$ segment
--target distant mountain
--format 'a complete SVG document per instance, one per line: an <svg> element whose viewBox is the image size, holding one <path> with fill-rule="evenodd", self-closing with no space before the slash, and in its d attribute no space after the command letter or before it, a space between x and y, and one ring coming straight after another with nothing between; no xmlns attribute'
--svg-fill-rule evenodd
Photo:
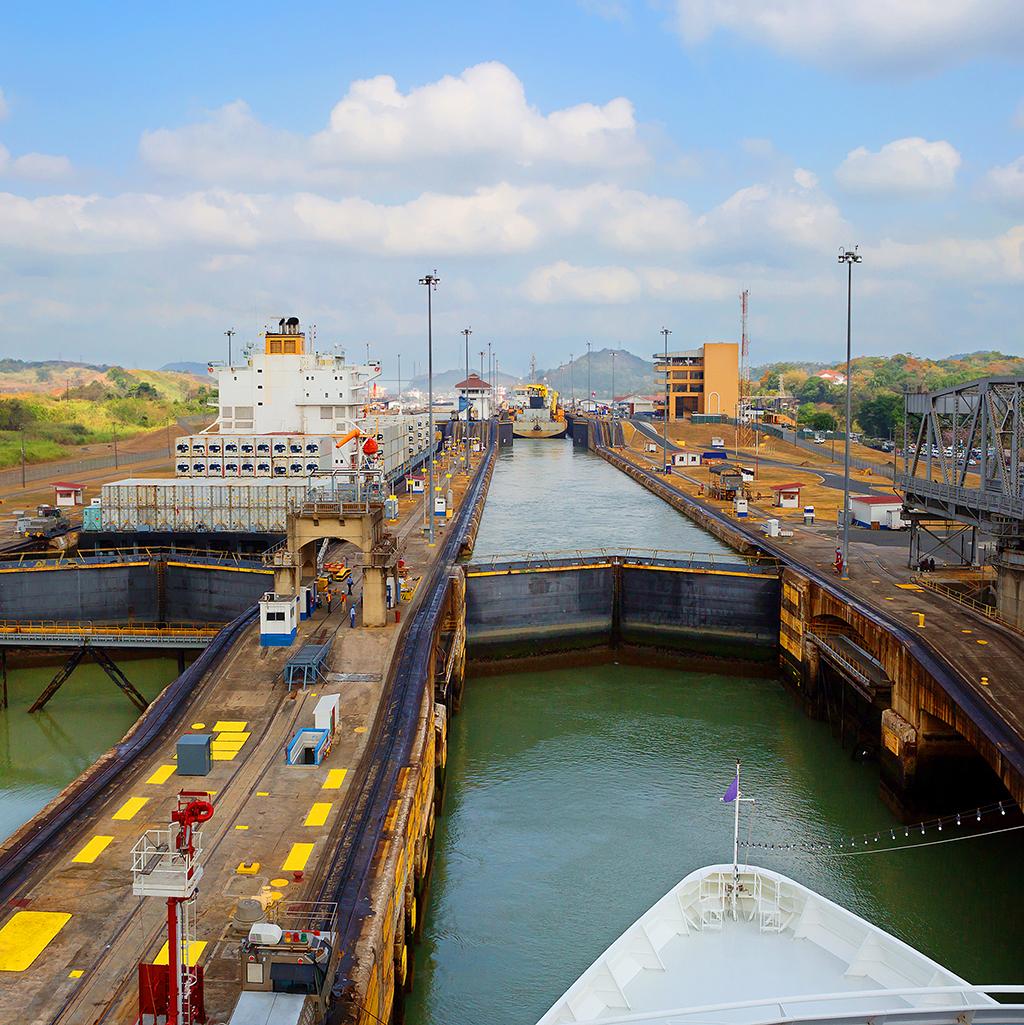
<svg viewBox="0 0 1024 1025"><path fill-rule="evenodd" d="M571 366L567 363L550 369L538 371L538 377L558 390L564 400L568 401L574 392L578 401L587 398L588 389L596 393L597 399L608 399L612 395L613 375L613 351L614 355L614 393L618 397L634 394L652 395L658 388L653 362L647 361L624 349L601 349L574 359Z"/></svg>
<svg viewBox="0 0 1024 1025"><path fill-rule="evenodd" d="M191 361L176 362L168 363L161 367L160 370L188 374L206 379L208 376L208 364Z"/></svg>

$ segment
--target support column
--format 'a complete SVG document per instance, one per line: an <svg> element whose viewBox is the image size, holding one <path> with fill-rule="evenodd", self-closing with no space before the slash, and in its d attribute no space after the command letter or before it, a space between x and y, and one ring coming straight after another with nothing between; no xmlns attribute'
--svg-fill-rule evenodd
<svg viewBox="0 0 1024 1025"><path fill-rule="evenodd" d="M915 726L890 708L883 711L881 721L880 770L882 793L899 809L912 806L917 778L918 733Z"/></svg>
<svg viewBox="0 0 1024 1025"><path fill-rule="evenodd" d="M8 681L7 658L7 649L4 647L0 649L0 673L2 673L2 694L0 694L0 710L4 710L8 708Z"/></svg>
<svg viewBox="0 0 1024 1025"><path fill-rule="evenodd" d="M385 581L388 570L380 567L364 566L362 573L363 580L362 603L362 617L364 626L371 626L379 627L387 625L386 585Z"/></svg>

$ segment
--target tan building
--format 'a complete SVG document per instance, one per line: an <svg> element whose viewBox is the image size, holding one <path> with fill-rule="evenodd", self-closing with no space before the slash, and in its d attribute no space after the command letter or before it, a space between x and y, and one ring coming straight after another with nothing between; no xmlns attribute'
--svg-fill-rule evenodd
<svg viewBox="0 0 1024 1025"><path fill-rule="evenodd" d="M654 353L656 374L668 373L669 391L669 416L671 420L681 420L690 414L720 414L732 418L736 417L739 398L739 345L732 342L706 343L698 349L669 352L666 359L665 353ZM663 377L661 383L662 393L665 386Z"/></svg>

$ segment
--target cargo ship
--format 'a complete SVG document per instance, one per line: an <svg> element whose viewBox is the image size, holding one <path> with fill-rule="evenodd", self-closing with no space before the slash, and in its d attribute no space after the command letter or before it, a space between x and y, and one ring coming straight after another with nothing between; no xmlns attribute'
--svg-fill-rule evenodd
<svg viewBox="0 0 1024 1025"><path fill-rule="evenodd" d="M218 383L217 415L203 431L176 439L175 479L136 478L102 485L100 507L87 510L83 527L92 531L278 532L284 529L289 511L297 507L317 482L359 479L360 485L375 487L382 501L403 478L418 469L429 458L429 414L375 413L373 394L382 369L378 361L350 365L342 352L325 353L313 351L297 317L288 317L264 333L259 346L248 346L242 361L208 364Z"/></svg>
<svg viewBox="0 0 1024 1025"><path fill-rule="evenodd" d="M518 385L514 388L515 400L513 406L513 435L524 438L547 439L564 437L567 427L564 413L559 403L559 393L545 383L536 381L535 359L531 356L531 377L529 383Z"/></svg>

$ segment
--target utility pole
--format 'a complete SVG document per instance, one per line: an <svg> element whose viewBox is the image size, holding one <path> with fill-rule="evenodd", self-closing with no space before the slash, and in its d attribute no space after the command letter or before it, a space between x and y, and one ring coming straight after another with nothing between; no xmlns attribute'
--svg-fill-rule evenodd
<svg viewBox="0 0 1024 1025"><path fill-rule="evenodd" d="M229 329L224 332L228 340L228 368L230 369L232 362L232 339L236 332L234 329Z"/></svg>
<svg viewBox="0 0 1024 1025"><path fill-rule="evenodd" d="M26 459L25 436L25 430L24 426L21 430L21 477L22 489L26 488Z"/></svg>
<svg viewBox="0 0 1024 1025"><path fill-rule="evenodd" d="M428 475L429 492L426 505L429 525L428 542L432 547L435 543L434 520L434 457L436 447L434 433L432 365L432 294L436 289L440 280L435 269L433 273L429 273L419 280L420 284L426 286L428 302L428 438L429 442Z"/></svg>
<svg viewBox="0 0 1024 1025"><path fill-rule="evenodd" d="M117 439L117 434L116 423L112 424L113 440L113 447L115 462L115 469L119 466L118 460Z"/></svg>
<svg viewBox="0 0 1024 1025"><path fill-rule="evenodd" d="M591 385L591 344L588 340L587 344L587 381L588 403L592 401L593 395Z"/></svg>
<svg viewBox="0 0 1024 1025"><path fill-rule="evenodd" d="M863 261L858 252L859 247L855 246L852 250L840 251L838 261L847 265L848 275L846 378L846 414L844 456L843 536L841 555L841 577L845 579L849 577L850 462L850 443L852 386L851 375L852 299L852 266Z"/></svg>
<svg viewBox="0 0 1024 1025"><path fill-rule="evenodd" d="M664 340L665 382L664 428L663 451L663 473L669 474L668 447L669 405L669 375L668 352L668 337L671 331L664 327L660 330Z"/></svg>
<svg viewBox="0 0 1024 1025"><path fill-rule="evenodd" d="M469 467L469 434L470 412L470 404L468 392L469 387L468 383L469 377L469 338L472 333L472 329L468 327L462 330L465 343L465 364L467 385L466 404L466 428L464 442L464 462L467 472Z"/></svg>

